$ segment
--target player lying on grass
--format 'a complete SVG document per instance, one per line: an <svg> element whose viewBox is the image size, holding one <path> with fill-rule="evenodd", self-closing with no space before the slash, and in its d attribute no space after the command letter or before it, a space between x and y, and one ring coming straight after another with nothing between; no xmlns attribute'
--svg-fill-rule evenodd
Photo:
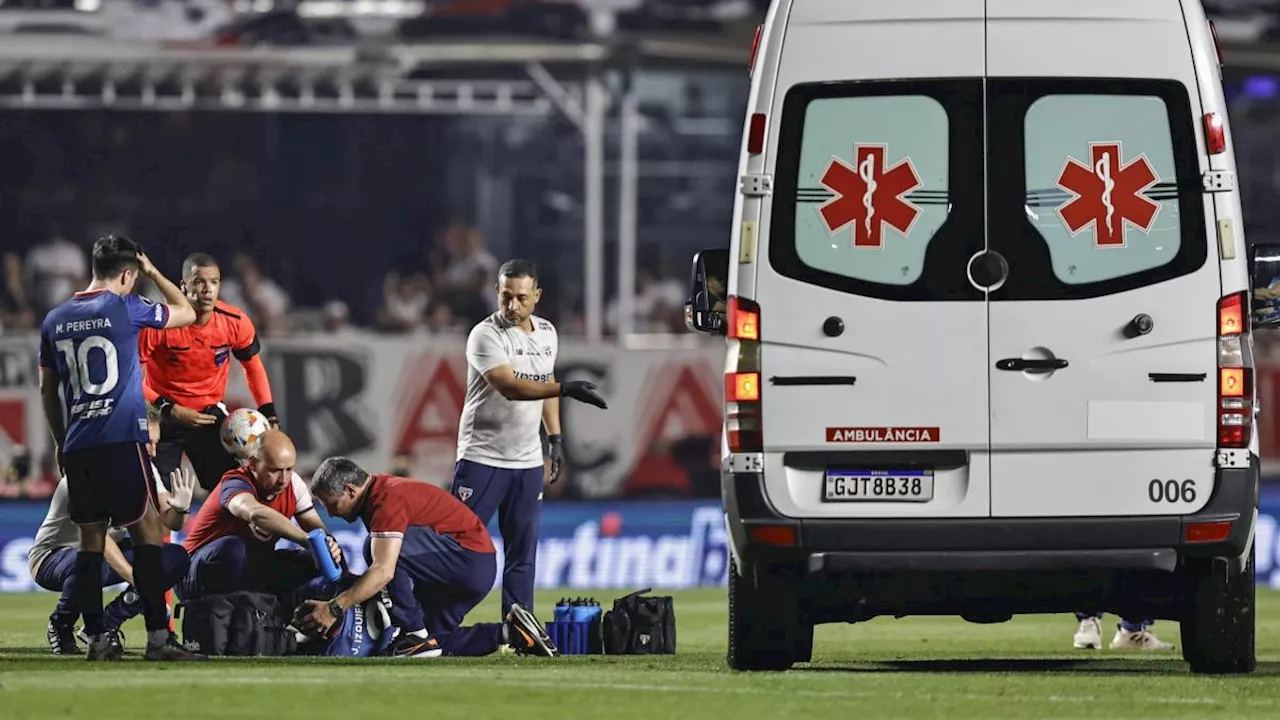
<svg viewBox="0 0 1280 720"><path fill-rule="evenodd" d="M368 570L331 601L309 600L299 606L295 618L296 627L303 632L328 634L347 609L369 600L385 588L392 602L391 616L400 633L386 653L395 657L476 656L491 654L507 644L520 654L554 656L559 653L534 615L519 604L512 604L503 623L487 623L461 627L462 618L487 595L496 578L496 550L486 529L477 516L450 493L426 482L383 474L370 475L348 458L332 456L323 462L312 477L312 492L332 516L365 522L369 535L365 548Z"/></svg>
<svg viewBox="0 0 1280 720"><path fill-rule="evenodd" d="M69 515L67 481L64 475L57 485L47 513L28 555L31 578L44 589L61 594L48 623L47 638L51 652L57 655L79 654L81 650L76 643L75 625L81 615L76 583L75 566L79 542L79 532ZM122 531L112 528L106 538L101 584L103 588L125 582L130 586L104 609L105 633L110 643L122 651L120 626L143 611L141 597L133 586L133 544ZM197 484L191 471L174 471L171 494L160 481L158 472L152 464L158 505L164 525L172 530L181 530ZM165 587L170 588L187 573L190 558L180 545L166 542L161 548ZM159 434L158 420L152 410L147 415L150 442L146 448L153 457Z"/></svg>
<svg viewBox="0 0 1280 720"><path fill-rule="evenodd" d="M190 570L175 590L183 600L239 591L259 591L285 596L320 577L310 550L275 549L280 537L308 549L307 532L325 528L304 482L293 469L297 458L294 443L282 430L268 430L250 451L247 464L226 473L199 510L183 543L191 558ZM341 551L332 536L327 543L335 564L342 565Z"/></svg>

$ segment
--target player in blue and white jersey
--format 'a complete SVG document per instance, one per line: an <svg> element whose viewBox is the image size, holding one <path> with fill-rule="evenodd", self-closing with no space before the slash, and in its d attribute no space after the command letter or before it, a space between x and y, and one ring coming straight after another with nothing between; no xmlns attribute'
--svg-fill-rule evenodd
<svg viewBox="0 0 1280 720"><path fill-rule="evenodd" d="M93 279L88 287L49 312L42 323L39 353L41 402L67 480L69 515L81 533L75 568L77 594L89 645L88 660L119 660L124 653L118 637L104 627L101 577L108 526L127 527L135 546L133 562L134 584L143 602L148 637L145 657L149 660L203 659L179 646L168 627L162 549L163 535L146 446L149 439L137 338L142 327L183 327L195 321L196 313L182 291L156 269L137 244L125 237L107 236L96 241L92 254ZM157 304L133 293L139 275L150 277L163 295L166 304Z"/></svg>

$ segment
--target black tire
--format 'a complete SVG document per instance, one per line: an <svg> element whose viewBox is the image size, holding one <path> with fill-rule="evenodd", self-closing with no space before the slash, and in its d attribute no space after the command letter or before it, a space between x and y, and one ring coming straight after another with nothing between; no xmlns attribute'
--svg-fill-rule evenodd
<svg viewBox="0 0 1280 720"><path fill-rule="evenodd" d="M795 594L780 578L767 572L749 573L747 577L739 577L736 561L731 559L728 583L728 664L733 670L747 671L787 670L794 662L798 622Z"/></svg>
<svg viewBox="0 0 1280 720"><path fill-rule="evenodd" d="M1225 580L1211 562L1196 566L1191 572L1189 606L1180 627L1183 656L1194 674L1241 674L1254 672L1256 665L1255 638L1255 604L1256 586L1254 553L1251 552L1243 571Z"/></svg>
<svg viewBox="0 0 1280 720"><path fill-rule="evenodd" d="M794 646L793 659L794 663L807 663L812 661L813 649L814 625L806 622L802 622L798 624Z"/></svg>

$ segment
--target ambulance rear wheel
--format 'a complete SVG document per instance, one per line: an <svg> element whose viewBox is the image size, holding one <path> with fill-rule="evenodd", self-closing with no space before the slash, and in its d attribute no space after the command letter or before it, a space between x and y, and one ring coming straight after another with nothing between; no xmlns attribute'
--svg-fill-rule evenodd
<svg viewBox="0 0 1280 720"><path fill-rule="evenodd" d="M1183 655L1194 674L1241 674L1254 672L1256 665L1255 638L1255 562L1252 551L1243 571L1231 577L1213 563L1203 563L1190 568L1190 594L1187 612L1181 624L1181 636Z"/></svg>
<svg viewBox="0 0 1280 720"><path fill-rule="evenodd" d="M749 570L745 577L740 576L736 561L731 559L728 584L728 665L733 669L741 671L787 670L795 662L799 621L795 590L788 587L783 575L764 568Z"/></svg>
<svg viewBox="0 0 1280 720"><path fill-rule="evenodd" d="M807 622L802 622L798 624L794 648L793 661L797 663L807 663L812 661L813 647L814 625Z"/></svg>

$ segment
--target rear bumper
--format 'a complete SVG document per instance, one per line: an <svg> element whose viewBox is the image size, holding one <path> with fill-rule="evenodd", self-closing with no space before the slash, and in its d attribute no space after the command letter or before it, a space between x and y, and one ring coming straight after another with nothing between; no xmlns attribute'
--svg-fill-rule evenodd
<svg viewBox="0 0 1280 720"><path fill-rule="evenodd" d="M952 551L862 552L850 551L809 553L805 572L810 575L850 572L872 573L897 571L918 572L966 572L1044 570L1155 570L1172 572L1178 565L1178 552L1171 549L1096 549L1087 551L1073 550L1021 551Z"/></svg>
<svg viewBox="0 0 1280 720"><path fill-rule="evenodd" d="M766 499L760 473L726 473L722 479L723 500L736 555L744 562L794 562L807 575L849 572L940 571L1149 570L1171 572L1186 560L1196 558L1237 559L1249 549L1254 530L1259 489L1258 457L1248 469L1220 469L1214 494L1201 512L1187 516L1044 518L793 519L780 515ZM1187 525L1222 521L1232 522L1230 534L1219 542L1190 543L1185 540ZM785 526L793 529L796 542L791 546L760 544L750 538L754 526Z"/></svg>

